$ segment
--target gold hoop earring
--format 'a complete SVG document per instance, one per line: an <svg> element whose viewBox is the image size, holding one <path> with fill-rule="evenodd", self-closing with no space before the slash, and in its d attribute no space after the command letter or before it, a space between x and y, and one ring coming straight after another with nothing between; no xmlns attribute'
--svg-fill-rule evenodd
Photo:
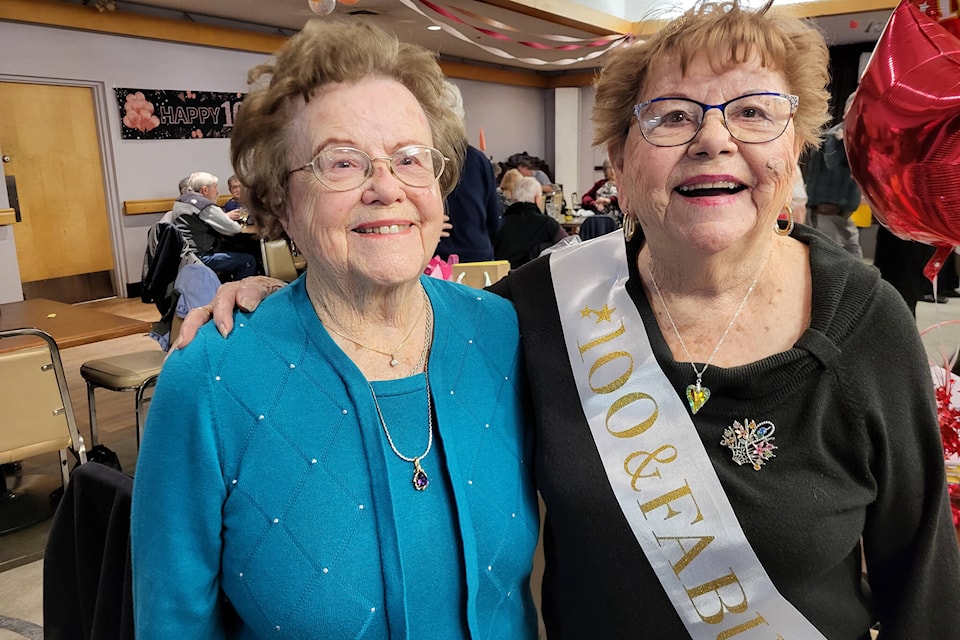
<svg viewBox="0 0 960 640"><path fill-rule="evenodd" d="M786 222L786 226L781 226L781 219L778 217L774 224L774 230L777 235L784 236L789 236L794 227L794 222L792 214L792 208L788 205L785 206L785 211L787 215Z"/></svg>
<svg viewBox="0 0 960 640"><path fill-rule="evenodd" d="M626 241L630 241L636 232L636 219L629 214L626 210L624 213L624 218L622 226L624 235Z"/></svg>

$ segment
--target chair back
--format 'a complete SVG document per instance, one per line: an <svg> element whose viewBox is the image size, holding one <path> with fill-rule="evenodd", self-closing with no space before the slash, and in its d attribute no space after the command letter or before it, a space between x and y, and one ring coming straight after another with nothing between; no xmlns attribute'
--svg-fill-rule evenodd
<svg viewBox="0 0 960 640"><path fill-rule="evenodd" d="M616 220L612 216L604 215L595 215L585 217L579 229L579 236L584 241L601 236L616 230L617 226Z"/></svg>
<svg viewBox="0 0 960 640"><path fill-rule="evenodd" d="M290 246L285 239L267 240L261 239L261 250L265 274L271 277L288 282L295 280L298 276Z"/></svg>
<svg viewBox="0 0 960 640"><path fill-rule="evenodd" d="M58 348L50 335L40 330L27 328L0 331L0 348L4 347L4 339L22 336L33 336L44 341L38 346L35 341L30 341L22 347L0 352L0 406L3 412L3 419L0 428L0 463L6 463L37 455L72 448L85 461L84 445L78 430Z"/></svg>
<svg viewBox="0 0 960 640"><path fill-rule="evenodd" d="M484 288L496 282L508 274L510 270L510 263L506 260L497 260L493 261L459 263L452 265L452 279L459 283L476 288Z"/></svg>

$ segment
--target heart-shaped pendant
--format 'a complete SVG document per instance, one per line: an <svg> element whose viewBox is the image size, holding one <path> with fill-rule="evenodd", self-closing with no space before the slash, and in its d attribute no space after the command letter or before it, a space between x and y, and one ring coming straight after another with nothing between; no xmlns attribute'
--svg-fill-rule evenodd
<svg viewBox="0 0 960 640"><path fill-rule="evenodd" d="M696 414L710 398L711 393L709 389L699 384L691 384L686 389L686 397L692 414Z"/></svg>

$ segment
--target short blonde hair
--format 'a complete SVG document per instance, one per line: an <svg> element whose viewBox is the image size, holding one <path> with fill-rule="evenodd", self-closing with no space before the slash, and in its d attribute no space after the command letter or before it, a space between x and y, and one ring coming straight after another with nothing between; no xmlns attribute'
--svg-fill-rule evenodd
<svg viewBox="0 0 960 640"><path fill-rule="evenodd" d="M823 126L829 119L828 65L829 55L822 33L807 21L770 10L773 0L756 10L749 10L737 0L701 1L648 39L612 52L597 81L593 117L595 146L605 146L612 155L620 155L634 117L633 108L649 80L651 68L656 69L658 62L670 58L677 60L682 73L686 73L696 55L706 52L714 69L719 71L746 61L755 54L765 68L784 72L789 92L799 97L799 105L794 117L795 131L804 148L818 145Z"/></svg>
<svg viewBox="0 0 960 640"><path fill-rule="evenodd" d="M446 196L458 182L466 147L466 138L462 123L445 102L444 77L434 54L419 46L399 42L394 35L367 23L316 19L307 23L303 30L289 39L270 60L251 69L248 75L249 84L255 87L245 98L238 112L231 138L231 161L245 189L245 204L261 226L266 237L275 238L282 234L281 220L284 216L290 156L296 130L291 117L300 100L309 102L318 88L330 83L353 82L372 77L387 78L397 81L410 91L423 109L430 124L434 145L448 160L440 181L441 193Z"/></svg>
<svg viewBox="0 0 960 640"><path fill-rule="evenodd" d="M525 176L516 168L511 168L505 172L500 182L500 188L508 197L513 198L513 190L517 182Z"/></svg>

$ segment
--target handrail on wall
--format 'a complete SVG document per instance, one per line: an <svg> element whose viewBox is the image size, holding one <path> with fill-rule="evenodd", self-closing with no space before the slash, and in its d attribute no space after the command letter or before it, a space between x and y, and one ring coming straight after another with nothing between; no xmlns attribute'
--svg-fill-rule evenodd
<svg viewBox="0 0 960 640"><path fill-rule="evenodd" d="M123 211L124 215L137 215L157 213L165 213L173 208L174 198L158 199L125 200L123 204ZM231 198L231 194L221 194L218 198L218 204L222 206ZM1 214L5 210L0 210Z"/></svg>

